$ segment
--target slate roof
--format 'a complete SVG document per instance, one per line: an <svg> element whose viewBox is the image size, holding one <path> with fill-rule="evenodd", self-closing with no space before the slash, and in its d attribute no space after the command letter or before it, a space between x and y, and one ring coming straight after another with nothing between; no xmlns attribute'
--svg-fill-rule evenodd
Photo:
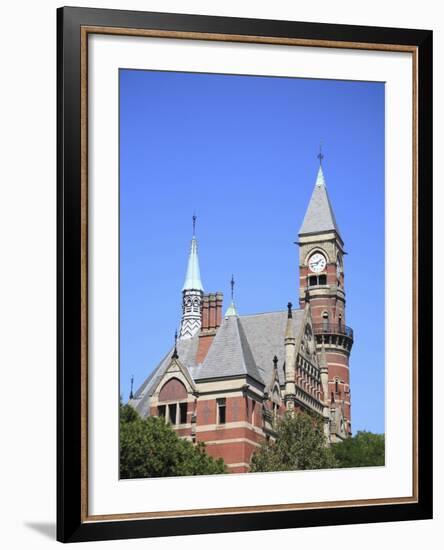
<svg viewBox="0 0 444 550"><path fill-rule="evenodd" d="M278 369L280 381L284 381L284 374L283 367L285 359L285 350L284 343L287 318L287 311L275 312L241 316L240 320L254 357L255 363L267 388L271 382L273 371L273 357L276 355L278 359ZM304 316L304 309L293 310L294 335L296 339L300 333Z"/></svg>
<svg viewBox="0 0 444 550"><path fill-rule="evenodd" d="M256 365L251 348L245 334L239 317L234 315L225 317L217 332L203 363L192 370L192 376L196 380L225 377L229 377L247 374L259 382L264 383L261 374Z"/></svg>
<svg viewBox="0 0 444 550"><path fill-rule="evenodd" d="M334 230L340 235L339 229L335 217L329 198L322 169L320 166L319 168L317 179L305 216L301 227L299 231L299 235L309 234Z"/></svg>
<svg viewBox="0 0 444 550"><path fill-rule="evenodd" d="M284 381L284 373L283 369L285 357L284 339L287 320L287 311L274 312L241 316L229 316L224 318L202 364L196 365L195 360L197 354L199 335L189 339L178 340L177 345L179 360L187 369L194 381L214 379L246 375L263 385L265 389L269 389L273 374L273 356L278 356L278 372L280 381ZM137 391L131 403L142 416L149 414L149 404L150 398L169 365L173 349L171 349ZM296 338L300 333L304 316L304 310L293 310L294 333Z"/></svg>

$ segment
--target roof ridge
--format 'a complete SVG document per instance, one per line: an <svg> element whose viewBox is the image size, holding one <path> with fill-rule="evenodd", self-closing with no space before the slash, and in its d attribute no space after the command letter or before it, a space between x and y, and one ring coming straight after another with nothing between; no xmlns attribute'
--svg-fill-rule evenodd
<svg viewBox="0 0 444 550"><path fill-rule="evenodd" d="M249 317L263 315L278 314L283 313L288 314L288 310L274 310L276 311L264 312L254 313L248 314L244 314L237 316L241 319L247 317ZM294 308L291 312L296 313L302 312L305 310L301 308Z"/></svg>

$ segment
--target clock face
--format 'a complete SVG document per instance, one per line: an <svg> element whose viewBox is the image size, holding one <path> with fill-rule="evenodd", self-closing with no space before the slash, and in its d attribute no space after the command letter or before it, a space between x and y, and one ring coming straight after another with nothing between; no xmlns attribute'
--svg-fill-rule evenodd
<svg viewBox="0 0 444 550"><path fill-rule="evenodd" d="M308 263L309 267L310 270L315 273L319 273L323 271L325 269L326 265L326 260L324 256L320 253L314 253L310 258Z"/></svg>

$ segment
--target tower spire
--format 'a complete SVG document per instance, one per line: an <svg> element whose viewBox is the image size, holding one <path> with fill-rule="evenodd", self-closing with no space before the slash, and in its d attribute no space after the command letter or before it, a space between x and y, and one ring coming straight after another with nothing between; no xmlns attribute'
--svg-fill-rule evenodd
<svg viewBox="0 0 444 550"><path fill-rule="evenodd" d="M322 146L320 146L320 151L317 157L320 161L315 184L309 204L307 208L303 222L298 235L305 235L330 231L335 231L340 238L340 233L330 201L328 194L322 166L322 162L324 158L322 151Z"/></svg>
<svg viewBox="0 0 444 550"><path fill-rule="evenodd" d="M192 217L193 228L193 232L185 279L182 289L183 299L182 306L183 312L180 331L180 338L190 338L199 332L201 327L202 302L204 289L202 284L200 272L197 241L195 233L197 216L194 213Z"/></svg>
<svg viewBox="0 0 444 550"><path fill-rule="evenodd" d="M197 240L195 234L195 229L197 217L194 213L193 218L193 233L186 275L184 283L182 290L197 290L204 291L203 286L201 280L198 253Z"/></svg>

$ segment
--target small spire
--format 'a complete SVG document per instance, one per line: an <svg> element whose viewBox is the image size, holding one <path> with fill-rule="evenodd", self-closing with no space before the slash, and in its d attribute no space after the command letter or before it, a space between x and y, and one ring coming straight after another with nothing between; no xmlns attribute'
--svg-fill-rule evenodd
<svg viewBox="0 0 444 550"><path fill-rule="evenodd" d="M230 305L225 314L225 317L234 316L238 316L234 301L234 287L235 283L234 276L232 273L231 282L230 280L231 292L231 301Z"/></svg>
<svg viewBox="0 0 444 550"><path fill-rule="evenodd" d="M278 359L276 355L275 355L273 359L274 370L275 369L277 369L278 361Z"/></svg>
<svg viewBox="0 0 444 550"><path fill-rule="evenodd" d="M288 311L288 317L289 319L292 318L292 305L294 305L290 302L289 301L287 305Z"/></svg>
<svg viewBox="0 0 444 550"><path fill-rule="evenodd" d="M129 397L129 399L133 399L134 395L133 394L133 389L134 375L132 375L131 378L131 387Z"/></svg>
<svg viewBox="0 0 444 550"><path fill-rule="evenodd" d="M184 284L181 291L188 290L195 290L204 291L203 287L200 274L199 260L198 257L197 240L195 234L195 230L197 217L194 213L192 218L193 222L193 234L191 242L191 247L188 262L186 275Z"/></svg>
<svg viewBox="0 0 444 550"><path fill-rule="evenodd" d="M179 356L178 357L177 344L177 337L178 337L177 333L177 329L176 328L175 335L175 343L174 350L172 356L173 359L177 359Z"/></svg>
<svg viewBox="0 0 444 550"><path fill-rule="evenodd" d="M322 166L320 166L318 170L317 176L316 183L315 185L318 187L326 186L325 178L323 173Z"/></svg>

